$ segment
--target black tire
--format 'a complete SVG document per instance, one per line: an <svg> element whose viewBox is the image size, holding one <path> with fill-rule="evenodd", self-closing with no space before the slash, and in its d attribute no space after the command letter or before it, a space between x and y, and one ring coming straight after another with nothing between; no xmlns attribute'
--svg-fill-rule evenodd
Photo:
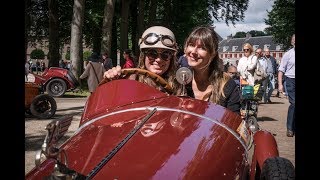
<svg viewBox="0 0 320 180"><path fill-rule="evenodd" d="M37 96L36 96L33 100L30 107L30 111L32 114L33 115L41 119L46 119L50 118L55 114L57 107L57 106L56 102L54 98L46 94L41 94Z"/></svg>
<svg viewBox="0 0 320 180"><path fill-rule="evenodd" d="M51 96L56 97L60 97L64 95L67 89L67 85L65 81L62 79L53 79L49 81L46 86L46 92Z"/></svg>
<svg viewBox="0 0 320 180"><path fill-rule="evenodd" d="M295 178L295 172L293 164L287 159L286 158L278 157L273 157L266 159L263 165L261 172L261 180L294 180Z"/></svg>

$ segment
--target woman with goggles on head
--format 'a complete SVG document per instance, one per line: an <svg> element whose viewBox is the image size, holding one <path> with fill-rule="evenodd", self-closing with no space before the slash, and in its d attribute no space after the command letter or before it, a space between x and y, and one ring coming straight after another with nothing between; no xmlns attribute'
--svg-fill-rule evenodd
<svg viewBox="0 0 320 180"><path fill-rule="evenodd" d="M172 31L165 27L161 26L154 26L145 30L141 37L139 41L140 51L139 61L138 64L138 68L147 70L160 76L167 81L169 85L173 88L173 92L175 92L175 82L174 84L176 66L177 58L176 56L177 48L175 37ZM140 75L132 74L128 79L134 79L139 81L156 87L162 90L160 86L156 85L156 83L145 75ZM111 79L118 78L121 74L121 66L117 66L109 70L104 73L104 78Z"/></svg>
<svg viewBox="0 0 320 180"><path fill-rule="evenodd" d="M186 85L187 95L194 98L215 103L225 107L235 112L240 113L240 93L235 82L228 74L224 72L223 61L219 58L218 51L218 44L219 42L218 37L213 27L207 26L202 26L200 27L196 27L190 34L186 40L184 46L184 51L190 67L193 71L193 78L191 82ZM177 89L177 93L181 92L181 88Z"/></svg>

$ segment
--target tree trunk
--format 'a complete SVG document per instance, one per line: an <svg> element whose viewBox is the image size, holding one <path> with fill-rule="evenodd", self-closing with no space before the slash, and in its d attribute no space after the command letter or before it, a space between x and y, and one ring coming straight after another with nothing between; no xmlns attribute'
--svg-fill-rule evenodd
<svg viewBox="0 0 320 180"><path fill-rule="evenodd" d="M121 15L120 32L120 54L122 55L124 49L128 48L128 24L129 6L130 0L123 0L121 1L122 5L121 10ZM123 56L120 56L121 62L120 60L121 67L124 63L123 58Z"/></svg>
<svg viewBox="0 0 320 180"><path fill-rule="evenodd" d="M156 14L157 6L157 2L156 0L152 0L150 1L149 12L149 16L148 27L152 26L153 24L156 20Z"/></svg>
<svg viewBox="0 0 320 180"><path fill-rule="evenodd" d="M57 0L50 0L48 1L49 13L49 57L49 62L48 67L58 67L60 58L60 54L59 49L60 45L59 40L59 21L58 8L58 4Z"/></svg>
<svg viewBox="0 0 320 180"><path fill-rule="evenodd" d="M107 52L109 55L110 57L111 51L112 33L112 28L113 20L115 5L115 0L106 0L106 2L104 10L104 14L102 30L102 34L101 51L102 53ZM115 51L114 53L116 53ZM116 34L115 35L116 37Z"/></svg>
<svg viewBox="0 0 320 180"><path fill-rule="evenodd" d="M136 44L139 42L139 39L142 35L143 31L145 27L144 20L144 12L145 0L139 0L138 8L137 23L137 32L135 40ZM139 57L139 45L135 51L136 56Z"/></svg>
<svg viewBox="0 0 320 180"><path fill-rule="evenodd" d="M73 10L73 14L71 26L71 35L70 54L70 58L72 65L72 72L78 80L83 70L83 52L82 33L82 29L84 16L85 0L74 0Z"/></svg>
<svg viewBox="0 0 320 180"><path fill-rule="evenodd" d="M28 36L29 30L30 30L31 22L30 14L31 0L25 0L25 55L26 55L27 55L28 43L28 38L29 40ZM24 56L26 57L27 57L27 56ZM27 59L26 60L27 62Z"/></svg>

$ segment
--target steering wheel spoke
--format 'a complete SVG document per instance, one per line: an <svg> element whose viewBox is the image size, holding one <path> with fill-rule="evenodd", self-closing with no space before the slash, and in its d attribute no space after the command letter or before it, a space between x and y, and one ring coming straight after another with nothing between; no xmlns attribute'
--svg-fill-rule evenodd
<svg viewBox="0 0 320 180"><path fill-rule="evenodd" d="M136 68L124 68L126 69L121 69L121 74L123 74L119 77L125 78L130 76L131 74L144 75L150 78L157 84L163 87L167 92L171 93L173 92L173 88L169 85L167 81L165 80L160 76L154 73L147 70ZM98 84L101 85L110 81L110 79L106 78L105 78ZM122 76L123 75L125 76Z"/></svg>

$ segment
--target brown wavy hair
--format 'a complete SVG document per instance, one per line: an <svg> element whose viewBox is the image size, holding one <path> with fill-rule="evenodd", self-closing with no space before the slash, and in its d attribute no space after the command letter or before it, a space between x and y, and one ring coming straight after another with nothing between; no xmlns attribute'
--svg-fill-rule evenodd
<svg viewBox="0 0 320 180"><path fill-rule="evenodd" d="M206 96L204 97L208 97L210 95L209 101L215 103L220 104L221 100L226 97L223 90L226 83L230 78L225 72L224 74L224 68L222 59L219 58L218 50L218 46L219 42L218 36L214 29L214 27L208 26L200 26L193 29L193 30L188 37L185 42L184 46L185 50L189 44L195 44L199 39L203 45L209 53L211 55L215 54L215 55L211 61L210 60L206 67L204 68L208 68L209 74L210 72L208 79L210 83L213 87L212 91Z"/></svg>

